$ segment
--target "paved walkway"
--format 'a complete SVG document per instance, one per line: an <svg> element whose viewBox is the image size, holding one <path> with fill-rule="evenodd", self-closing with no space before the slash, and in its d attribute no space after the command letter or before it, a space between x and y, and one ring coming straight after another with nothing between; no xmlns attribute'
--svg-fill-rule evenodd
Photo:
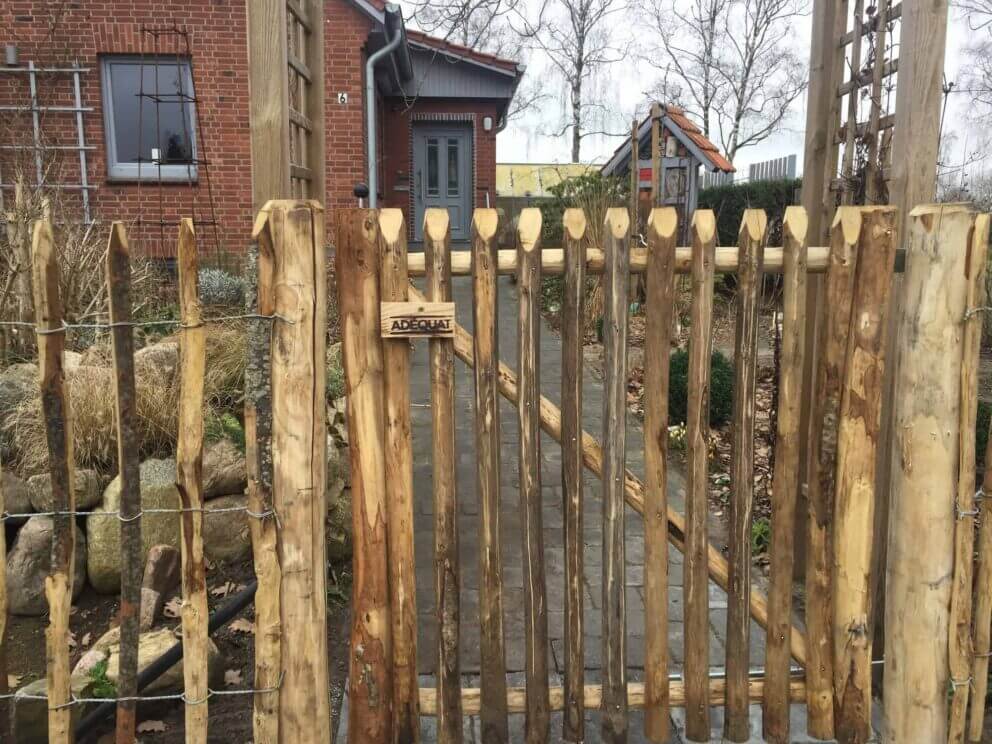
<svg viewBox="0 0 992 744"><path fill-rule="evenodd" d="M426 341L416 344L411 368L412 420L414 448L416 582L419 619L418 658L422 687L433 686L436 661L436 630L433 582L433 518L430 390ZM461 662L465 686L479 686L479 602L478 501L476 491L472 371L456 359L456 463L461 569ZM506 658L509 685L524 685L523 585L521 513L518 490L518 429L515 407L501 399L502 535ZM564 668L563 640L564 569L560 446L542 432L541 471L552 685L561 685ZM585 611L586 684L599 682L601 648L601 591L602 543L600 481L585 471ZM643 580L644 535L641 517L628 507L626 511L626 582L629 679L636 682L643 678L644 629ZM673 673L680 672L684 657L682 554L670 548L669 641ZM546 324L542 324L540 346L541 392L555 403L560 403L561 361L560 339ZM499 278L500 358L516 368L516 289L507 277ZM714 671L723 670L727 596L718 586L710 584L710 627L710 664ZM583 428L599 437L602 431L602 381L587 367L584 377ZM639 421L629 418L627 440L627 467L643 476L643 438ZM456 278L453 284L459 323L472 329L470 281ZM685 480L679 469L669 469L670 504L684 513ZM752 621L751 666L764 666L764 632ZM806 741L803 707L793 706L793 741ZM630 743L644 742L642 713L631 712ZM684 717L681 710L673 710L672 742L684 743ZM599 714L587 711L587 743L599 742ZM466 742L481 742L478 719L465 719ZM511 742L523 742L523 715L512 715ZM437 741L433 718L422 718L423 742ZM720 741L723 709L713 708L713 740ZM752 706L753 741L760 742L760 709ZM560 741L561 713L552 716L552 741Z"/></svg>

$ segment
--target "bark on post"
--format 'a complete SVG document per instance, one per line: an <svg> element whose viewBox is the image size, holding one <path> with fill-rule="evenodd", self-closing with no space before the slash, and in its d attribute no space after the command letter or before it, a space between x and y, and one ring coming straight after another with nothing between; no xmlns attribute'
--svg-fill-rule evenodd
<svg viewBox="0 0 992 744"><path fill-rule="evenodd" d="M135 701L126 699L137 695L140 592L143 572L141 541L141 504L138 442L133 346L133 330L131 326L130 253L124 223L114 222L111 227L107 255L106 269L115 375L116 415L118 466L120 482L121 550L120 653L117 692L122 701L118 702L116 720L116 744L132 744L135 737Z"/></svg>
<svg viewBox="0 0 992 744"><path fill-rule="evenodd" d="M710 711L707 697L709 666L709 633L699 631L709 627L707 548L709 425L709 393L712 341L714 258L716 227L714 213L709 210L698 210L694 213L691 230L693 248L691 330L689 349L687 442L689 455L687 482L684 580L685 602L685 636L686 732L689 738L698 741L708 741L710 737Z"/></svg>
<svg viewBox="0 0 992 744"><path fill-rule="evenodd" d="M871 632L868 624L875 484L880 423L886 315L895 253L896 209L887 208L862 208L848 347L838 430L834 573L837 582L834 600L834 680L836 737L842 742L864 743L871 735Z"/></svg>
<svg viewBox="0 0 992 744"><path fill-rule="evenodd" d="M678 217L675 208L653 208L647 222L648 264L646 282L646 317L644 377L645 392L644 433L645 493L644 515L645 733L652 742L669 742L668 615L668 444L670 359L674 304L674 264ZM653 128L659 123L654 119Z"/></svg>
<svg viewBox="0 0 992 744"><path fill-rule="evenodd" d="M799 420L802 397L803 356L805 345L805 324L803 315L806 305L807 217L803 207L788 207L783 226L783 240L786 253L786 265L783 286L783 326L772 498L772 525L768 631L766 635L766 678L763 723L764 738L773 744L786 744L789 740L789 666L788 634L791 627L795 523L799 481L794 477L799 465Z"/></svg>
<svg viewBox="0 0 992 744"><path fill-rule="evenodd" d="M383 353L379 326L378 229L377 216L374 210L350 209L337 211L337 270L346 392L352 486L354 536L354 577L350 666L348 741L391 741L391 691L393 678L387 556L387 506L385 502L383 379Z"/></svg>
<svg viewBox="0 0 992 744"><path fill-rule="evenodd" d="M525 735L527 744L537 744L547 741L550 723L548 695L548 635L540 470L539 355L540 311L540 240L542 221L540 210L531 208L521 211L517 230L519 312L518 357L520 369L520 393L517 405L520 434L519 460L523 542L524 615L527 697Z"/></svg>
<svg viewBox="0 0 992 744"><path fill-rule="evenodd" d="M911 212L904 279L905 295L899 326L899 353L895 379L896 389L889 540L886 579L886 660L885 673L884 717L888 740L894 744L947 742L948 738L948 684L968 684L968 679L951 679L948 666L949 607L952 588L957 471L959 455L963 329L968 293L967 257L975 219L970 210L960 205L925 205Z"/></svg>
<svg viewBox="0 0 992 744"><path fill-rule="evenodd" d="M180 368L181 378L177 451L177 484L182 511L180 519L182 573L182 628L186 739L191 744L207 739L209 685L207 664L209 655L208 608L203 547L203 516L204 501L202 483L203 416L206 330L203 323L198 292L197 244L192 219L184 218L180 223L177 255L180 306L182 323L180 339Z"/></svg>
<svg viewBox="0 0 992 744"><path fill-rule="evenodd" d="M255 744L279 744L279 693L277 689L280 676L282 632L280 623L281 575L278 553L278 526L274 511L272 488L272 448L271 341L274 321L256 319L249 321L248 327L244 422L246 449L247 495L254 570L258 583L255 599L255 635L254 684L256 689L269 691L255 693L253 703L253 732ZM271 232L266 229L257 235L249 255L247 272L246 313L270 316L274 311L273 273L274 267L274 249Z"/></svg>
<svg viewBox="0 0 992 744"><path fill-rule="evenodd" d="M475 331L475 415L478 495L480 507L480 567L481 685L483 701L481 715L482 743L489 744L508 741L508 721L506 707L506 669L503 631L502 572L500 520L500 443L499 400L496 381L496 372L499 358L498 341L497 280L495 261L499 216L495 209L476 209L472 225L474 327Z"/></svg>
<svg viewBox="0 0 992 744"><path fill-rule="evenodd" d="M49 471L51 477L52 511L57 513L53 518L53 534L50 572L45 581L45 592L49 607L49 624L46 630L46 667L49 741L53 744L67 744L74 740L70 703L70 618L74 564L74 518L75 504L73 471L74 467L71 413L64 387L64 349L63 308L60 293L60 276L51 223L46 219L35 223L32 242L34 301L36 318L41 400L47 438Z"/></svg>
<svg viewBox="0 0 992 744"><path fill-rule="evenodd" d="M584 625L583 620L584 530L583 475L581 431L582 408L585 269L587 221L582 209L567 209L563 218L566 268L561 327L562 343L562 484L564 519L565 571L564 630L565 662L564 678L565 702L563 721L563 739L571 744L583 742L585 737L583 699L584 677Z"/></svg>
<svg viewBox="0 0 992 744"><path fill-rule="evenodd" d="M749 613L751 552L751 514L753 505L755 390L757 359L757 336L763 253L767 221L764 210L745 210L738 235L739 257L737 296L736 343L734 360L735 378L733 400L733 434L731 466L730 540L728 561L731 569L728 599L726 657L728 689L724 735L729 741L744 742L750 738L747 687L749 664L750 619Z"/></svg>
<svg viewBox="0 0 992 744"><path fill-rule="evenodd" d="M6 630L8 619L8 605L6 581L6 571L0 571L0 697L8 693L8 683L6 657ZM8 701L0 698L0 731L9 731ZM6 556L6 520L0 520L0 555ZM0 515L7 514L2 474L3 463L0 463Z"/></svg>
<svg viewBox="0 0 992 744"><path fill-rule="evenodd" d="M394 736L397 744L405 744L419 741L417 661L417 628L413 510L413 466L410 403L409 365L410 343L405 339L383 340L385 419L385 480L388 530L390 607L392 623L394 690ZM386 209L379 212L380 267L381 300L386 301L406 301L408 288L406 226L400 209Z"/></svg>
<svg viewBox="0 0 992 744"><path fill-rule="evenodd" d="M438 721L438 741L442 744L461 742L463 724L461 711L459 646L460 624L460 577L458 535L458 516L455 474L455 421L454 359L451 339L433 338L429 340L431 396L433 420L432 436L435 531L435 586L438 646L437 687L441 704ZM449 213L443 209L428 209L425 216L424 232L428 299L433 302L451 302L450 241Z"/></svg>

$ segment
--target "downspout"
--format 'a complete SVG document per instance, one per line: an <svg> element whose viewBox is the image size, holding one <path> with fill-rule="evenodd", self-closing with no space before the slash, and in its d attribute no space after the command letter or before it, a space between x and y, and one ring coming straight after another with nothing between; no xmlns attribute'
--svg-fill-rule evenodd
<svg viewBox="0 0 992 744"><path fill-rule="evenodd" d="M402 26L394 30L394 34L385 46L371 55L366 62L365 80L366 90L365 96L366 102L368 165L369 208L377 208L378 194L377 173L377 142L375 80L375 68L379 61L393 53L400 45L403 39ZM388 24L384 23L384 32L388 35Z"/></svg>

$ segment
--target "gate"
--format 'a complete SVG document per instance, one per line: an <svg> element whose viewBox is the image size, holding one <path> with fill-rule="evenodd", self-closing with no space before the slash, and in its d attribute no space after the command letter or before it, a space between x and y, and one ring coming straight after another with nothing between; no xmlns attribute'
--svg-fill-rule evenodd
<svg viewBox="0 0 992 744"><path fill-rule="evenodd" d="M475 210L470 250L452 250L446 211L427 211L423 254L407 253L407 228L400 210L342 210L334 214L352 468L355 530L354 595L348 731L350 741L417 741L422 716L436 717L438 742L462 741L463 716L480 716L483 742L509 741L509 716L524 713L527 742L548 741L552 711L562 711L562 739L584 741L585 710L598 710L604 741L626 741L630 710L644 709L647 738L668 742L670 708L684 707L688 738L709 740L713 706L725 707L725 738L744 742L750 735L748 703L761 702L766 740L789 742L789 703L806 703L810 735L861 743L871 736L872 628L878 621L869 605L877 441L883 417L894 416L897 440L888 559L885 657L902 661L885 667L885 711L890 733L921 720L923 703L947 726L949 685L952 730L963 730L972 663L976 693L972 714L980 736L988 646L989 551L979 556L977 648L970 648L977 348L981 327L988 220L960 206L915 209L905 251L896 251L897 210L891 207L840 207L827 246L807 246L805 211L795 206L786 211L781 246L769 246L767 216L757 209L745 212L736 247L718 247L714 214L701 209L692 217L690 247L676 246L677 216L671 208L652 210L641 242L633 240L627 210L609 209L601 245L594 245L582 210L565 211L563 248L543 248L541 211L525 209L516 227L516 250L498 250L496 210ZM766 595L751 582L751 553L757 324L762 275L782 274L783 304L769 589ZM731 508L728 557L710 543L707 532L709 367L715 275L737 273ZM473 369L480 592L481 687L464 687L459 661L460 620L454 378L455 357ZM418 649L413 518L414 495L409 358L411 337L428 339L431 401L437 647ZM564 678L562 686L550 686L540 471L541 430L560 444L564 555ZM680 514L667 502L669 365L676 274L691 275L691 331L689 344L686 511ZM501 579L499 395L517 405L524 607L506 606ZM626 469L626 355L630 274L646 275L644 479ZM645 520L644 682L627 679L624 504ZM604 411L602 432L582 429L584 289L587 275L601 275L604 291ZM583 526L600 518L603 537L602 626L601 681L586 684L583 640ZM564 274L561 406L541 395L538 346L541 278ZM672 676L668 644L668 543L685 554L684 672ZM906 293L898 340L897 393L893 412L881 410L886 321L894 270L904 270ZM497 356L497 276L516 276L518 370ZM708 581L728 592L725 673L710 671ZM504 618L522 612L526 646L526 685L507 686ZM804 359L806 290L809 276L820 275L828 301L813 360ZM793 621L794 524L807 531L805 628ZM472 282L474 335L456 323L451 281ZM583 468L601 479L602 516L583 514ZM766 630L766 668L749 670L750 621ZM436 687L418 688L417 654L436 654ZM802 389L804 364L815 365L815 388ZM810 447L808 478L799 473L800 447ZM802 406L810 407L811 432L799 430Z"/></svg>

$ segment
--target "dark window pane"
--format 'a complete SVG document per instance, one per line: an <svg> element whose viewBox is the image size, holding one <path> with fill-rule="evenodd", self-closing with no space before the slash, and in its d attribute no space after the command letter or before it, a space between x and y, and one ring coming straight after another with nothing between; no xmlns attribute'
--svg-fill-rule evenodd
<svg viewBox="0 0 992 744"><path fill-rule="evenodd" d="M192 157L193 125L191 107L181 96L192 96L186 62L112 62L110 69L115 137L118 163L137 163L140 157L151 169L153 157L157 154L163 164L187 163Z"/></svg>
<svg viewBox="0 0 992 744"><path fill-rule="evenodd" d="M447 161L448 167L447 194L450 197L457 197L460 191L459 174L460 174L459 161L459 139L447 139L448 157Z"/></svg>
<svg viewBox="0 0 992 744"><path fill-rule="evenodd" d="M427 180L428 178L427 191L429 196L437 196L440 194L439 179L439 141L435 138L428 138L427 143Z"/></svg>

